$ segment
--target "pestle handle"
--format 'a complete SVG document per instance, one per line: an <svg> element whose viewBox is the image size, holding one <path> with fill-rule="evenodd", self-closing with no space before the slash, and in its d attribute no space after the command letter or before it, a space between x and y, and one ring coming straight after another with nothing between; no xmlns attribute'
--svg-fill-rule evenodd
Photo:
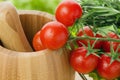
<svg viewBox="0 0 120 80"><path fill-rule="evenodd" d="M2 43L4 46L5 47L12 50L18 51L22 51L27 52L25 51L29 52L27 51L33 51L24 33L19 17L15 7L10 3L8 2L3 2L1 3L0 4L0 39Z"/></svg>

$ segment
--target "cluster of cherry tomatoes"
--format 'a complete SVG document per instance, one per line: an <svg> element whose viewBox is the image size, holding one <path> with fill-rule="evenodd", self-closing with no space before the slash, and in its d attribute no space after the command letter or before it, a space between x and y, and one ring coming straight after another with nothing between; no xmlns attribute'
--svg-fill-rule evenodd
<svg viewBox="0 0 120 80"><path fill-rule="evenodd" d="M120 49L118 48L120 43L116 42L105 41L99 40L98 41L86 39L84 40L78 40L76 41L78 46L79 46L78 48L71 51L70 62L71 65L77 72L85 74L89 73L95 70L97 71L100 76L106 79L114 79L118 77L120 77L120 61L118 61L119 57ZM49 22L44 25L40 31L38 31L34 37L33 42L33 46L36 51L46 49L46 48L54 50L63 47L69 39L69 36L70 34L68 30L68 27L73 25L74 23L75 25L76 20L82 16L82 9L81 7L76 1L72 0L65 0L61 2L56 9L55 18L56 16L56 21ZM76 35L77 37L88 36L98 38L105 38L105 35L104 37L100 34L98 34L94 33L90 27L86 26L82 28L84 29L79 30L78 34ZM117 39L120 39L118 35L112 32L110 32L106 37ZM103 50L103 54L98 55L97 51L102 49ZM111 49L111 44L113 49L112 51Z"/></svg>
<svg viewBox="0 0 120 80"><path fill-rule="evenodd" d="M119 54L120 56L120 47L119 49L120 42L116 42L104 41L100 40L99 42L99 40L95 42L95 40L77 40L77 43L79 47L71 52L70 63L73 68L78 72L80 73L87 74L91 72L96 70L99 75L100 76L108 80L110 80L114 79L118 77L120 77L120 61L116 59L120 59ZM117 34L113 32L109 32L106 37L105 35L104 37L100 34L95 34L87 25L86 27L82 27L84 28L82 29L78 32L77 36L87 36L99 38L107 38L107 37L115 39L120 39L118 35ZM97 50L102 50L103 53L102 54L98 54ZM113 51L111 51L111 45L113 49Z"/></svg>
<svg viewBox="0 0 120 80"><path fill-rule="evenodd" d="M82 9L80 5L76 2L72 0L67 0L62 2L61 2L56 9L55 18L56 16L56 21L49 22L45 24L42 28L35 36L33 40L33 46L36 51L45 49L46 48L51 49L53 50L58 49L64 46L68 39L69 35L68 27L73 25L75 23L76 19L80 18L82 15Z"/></svg>

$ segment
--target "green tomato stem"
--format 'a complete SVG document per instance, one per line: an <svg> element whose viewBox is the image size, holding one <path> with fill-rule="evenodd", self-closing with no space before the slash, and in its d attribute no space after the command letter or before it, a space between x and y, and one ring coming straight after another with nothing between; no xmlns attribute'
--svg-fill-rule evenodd
<svg viewBox="0 0 120 80"><path fill-rule="evenodd" d="M71 41L72 40L86 40L84 39L92 40L96 40L97 39L99 41L111 41L116 42L120 42L120 39L108 38L99 38L87 36L80 37L78 36L76 37L72 37Z"/></svg>

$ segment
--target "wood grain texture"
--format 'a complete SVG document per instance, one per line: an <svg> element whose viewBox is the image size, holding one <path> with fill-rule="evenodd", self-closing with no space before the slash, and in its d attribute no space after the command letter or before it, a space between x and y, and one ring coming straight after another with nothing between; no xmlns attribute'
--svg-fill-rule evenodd
<svg viewBox="0 0 120 80"><path fill-rule="evenodd" d="M0 39L4 46L9 49L17 51L33 51L25 35L20 21L19 16L15 8L11 3L7 2L3 2L1 3L0 4Z"/></svg>
<svg viewBox="0 0 120 80"><path fill-rule="evenodd" d="M24 31L27 37L29 42L31 45L32 46L31 42L32 44L32 40L36 32L40 30L44 24L50 21L51 21L55 20L54 16L45 12L37 11L31 10L33 11L27 10L20 10L19 13L20 18L23 28Z"/></svg>
<svg viewBox="0 0 120 80"><path fill-rule="evenodd" d="M47 49L36 52L18 52L6 49L1 46L0 47L0 80L74 80L75 78L75 73L73 69L71 67L69 63L69 55L70 55L69 51L64 48L59 49L54 51L50 50ZM32 39L35 33L39 30L40 30L43 25L47 22L54 20L54 17L51 15L43 12L33 11L20 11L19 13L21 22L26 35L30 43L32 42Z"/></svg>
<svg viewBox="0 0 120 80"><path fill-rule="evenodd" d="M74 72L70 66L69 63L69 53L64 49L63 48L55 51L49 50L48 49L36 52L17 52L8 50L0 46L0 80L74 80Z"/></svg>

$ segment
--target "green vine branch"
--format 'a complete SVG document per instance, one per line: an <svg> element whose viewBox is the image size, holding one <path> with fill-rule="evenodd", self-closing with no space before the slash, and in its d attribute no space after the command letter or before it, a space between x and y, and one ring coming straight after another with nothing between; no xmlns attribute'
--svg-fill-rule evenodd
<svg viewBox="0 0 120 80"><path fill-rule="evenodd" d="M87 36L79 37L78 35L77 37L73 37L68 41L81 40L86 40L84 39L92 40L96 40L97 39L99 41L111 41L116 42L120 42L120 39L108 38L99 38Z"/></svg>

